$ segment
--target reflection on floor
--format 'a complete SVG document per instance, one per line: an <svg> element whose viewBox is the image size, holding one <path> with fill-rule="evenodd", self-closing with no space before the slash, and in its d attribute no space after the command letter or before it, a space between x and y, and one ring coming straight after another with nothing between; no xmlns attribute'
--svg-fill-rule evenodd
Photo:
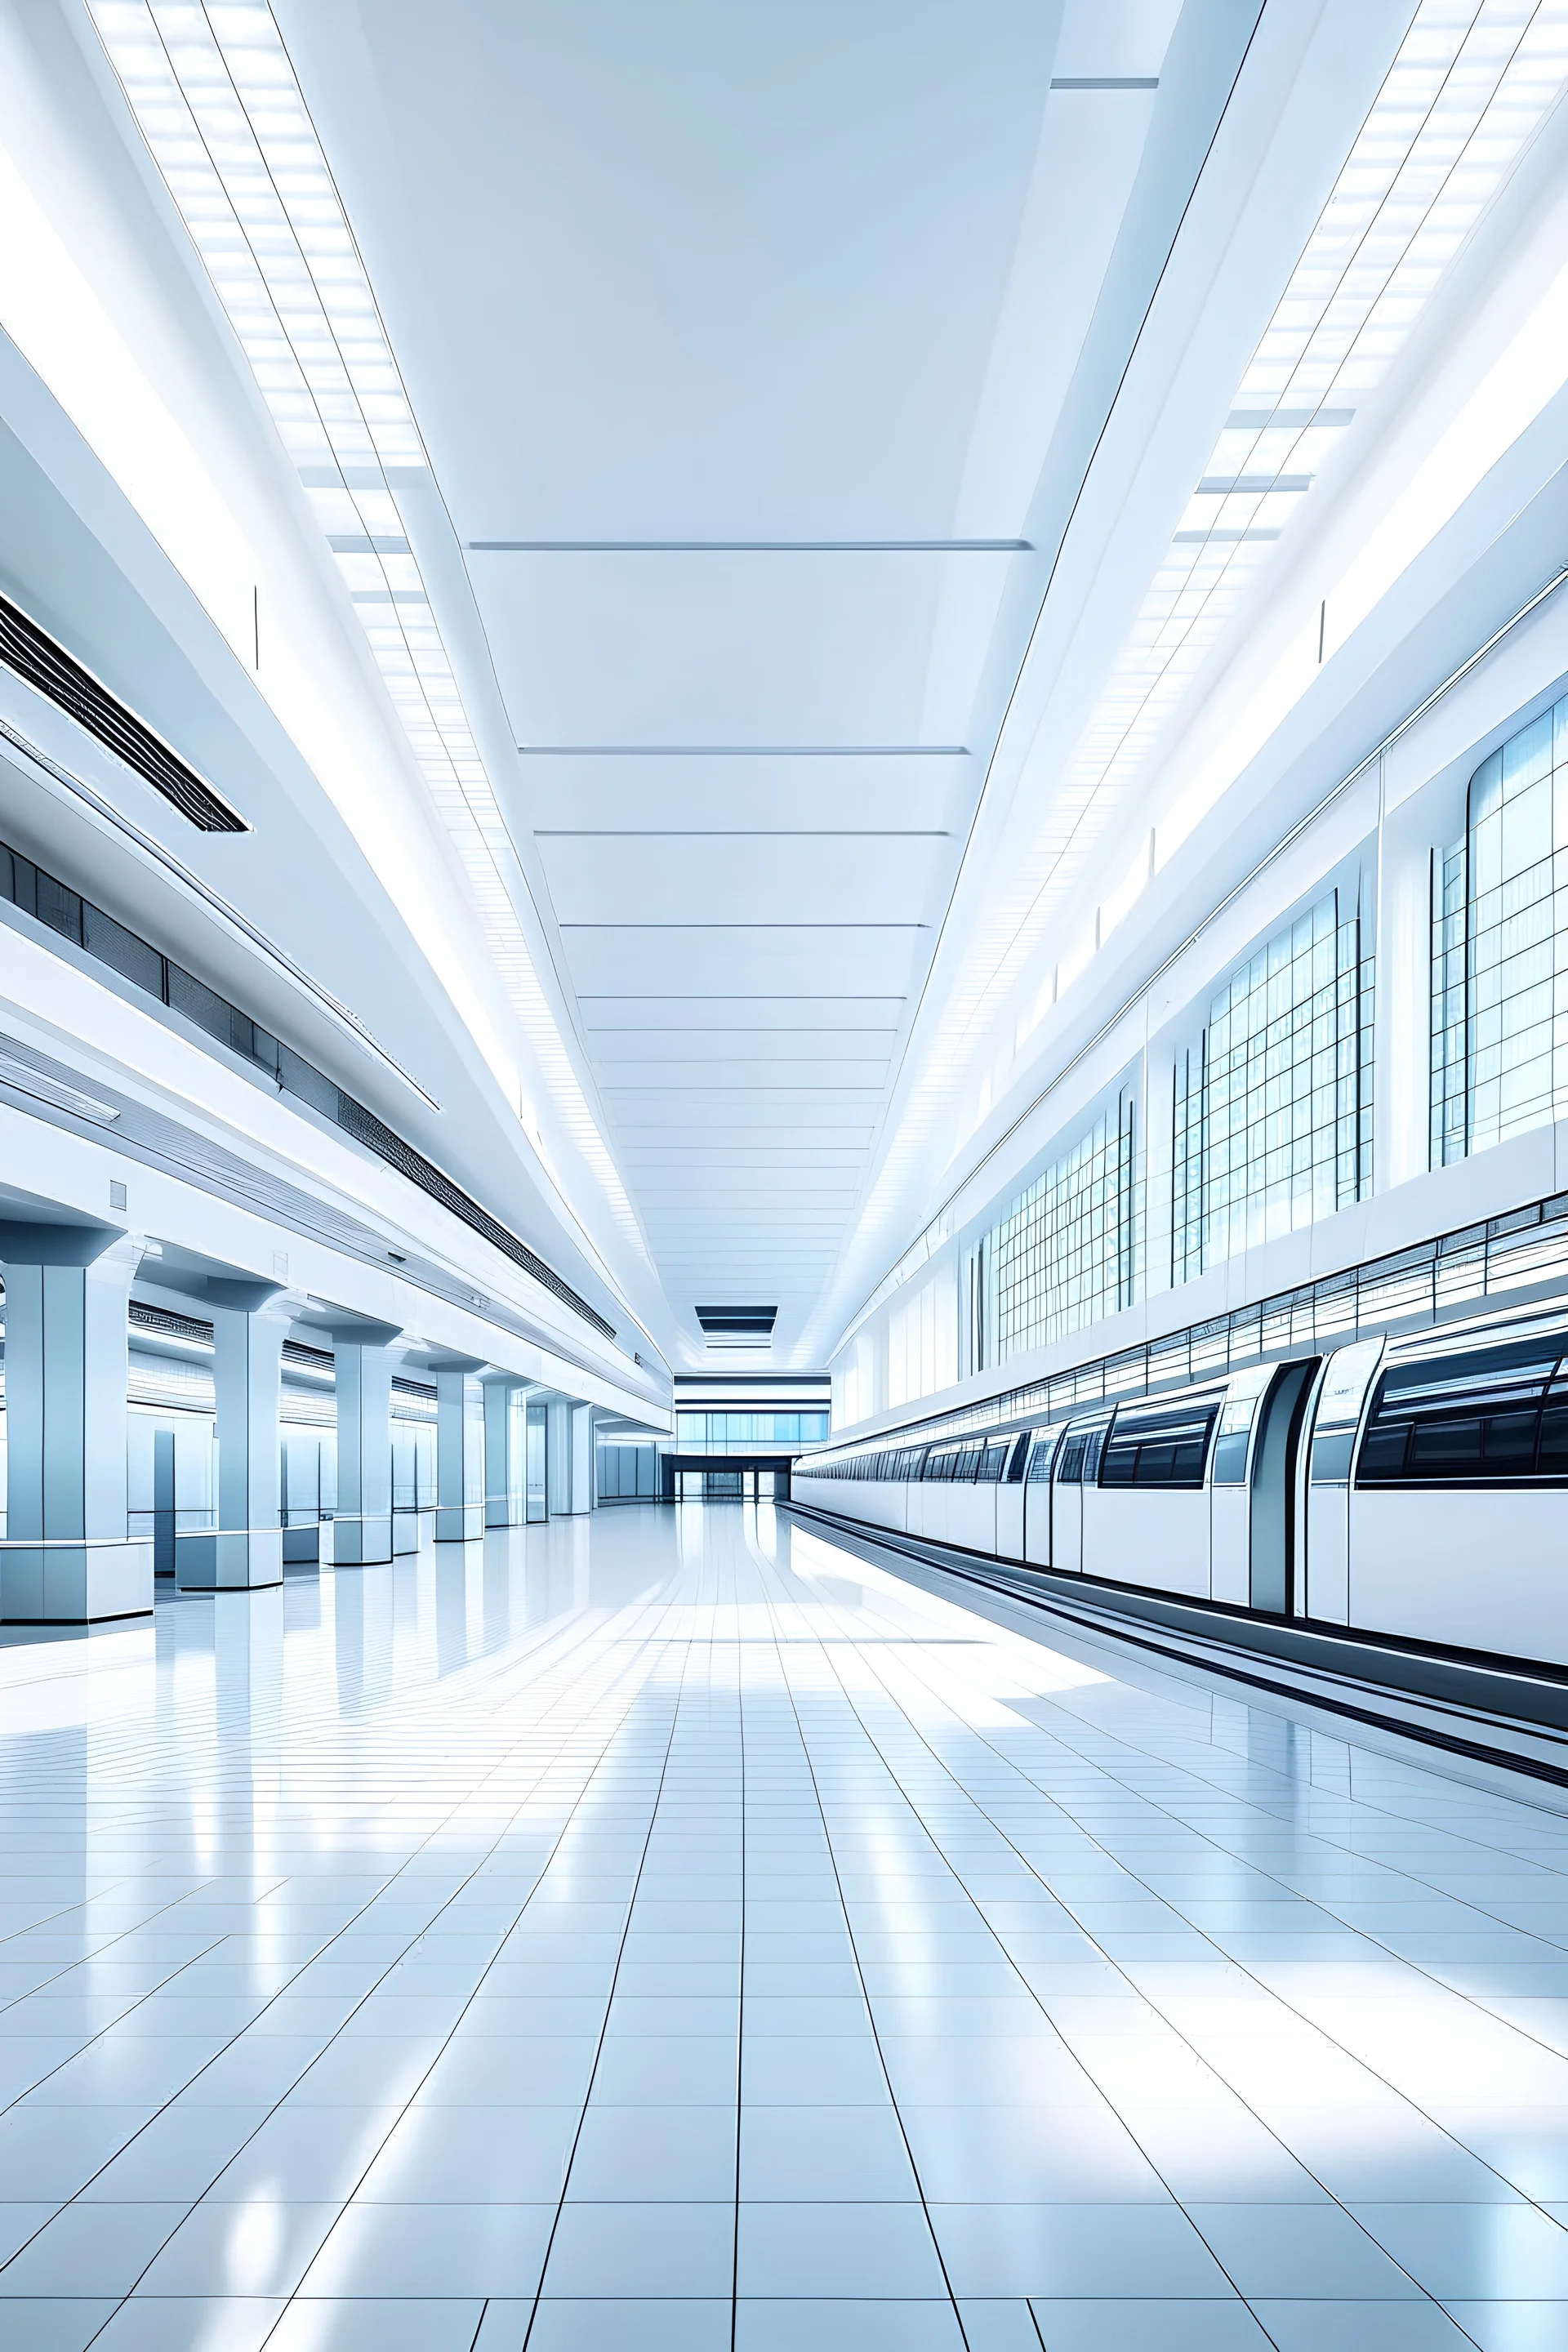
<svg viewBox="0 0 1568 2352"><path fill-rule="evenodd" d="M1044 1647L864 1565L765 1507L630 1507L258 1596L161 1603L156 1628L0 1650L0 2335L19 2352L84 2347L403 2352L1312 2352L1545 2351L1568 2340L1568 1813L1552 1792L1484 1790L1433 1756L1396 1759L1084 1646Z"/></svg>

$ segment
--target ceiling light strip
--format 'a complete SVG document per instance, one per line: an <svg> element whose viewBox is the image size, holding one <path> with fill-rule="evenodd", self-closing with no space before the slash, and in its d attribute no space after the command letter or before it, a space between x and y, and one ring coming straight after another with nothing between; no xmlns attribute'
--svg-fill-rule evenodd
<svg viewBox="0 0 1568 2352"><path fill-rule="evenodd" d="M1036 949L1047 918L1061 907L1196 672L1252 585L1258 567L1298 514L1328 448L1384 375L1470 228L1568 77L1568 0L1423 0L1239 385L1230 414L1066 773L1059 821L1038 839L1013 905L1011 935L969 1017L992 1004Z"/></svg>
<svg viewBox="0 0 1568 2352"><path fill-rule="evenodd" d="M399 471L428 473L428 462L360 255L271 11L263 0L228 0L218 7L181 0L89 0L90 14L143 136L202 258L323 529L419 769L463 865L495 963L568 1132L602 1181L620 1229L647 1255L636 1216L576 1076L533 963L508 882L517 856L478 748L395 494Z"/></svg>

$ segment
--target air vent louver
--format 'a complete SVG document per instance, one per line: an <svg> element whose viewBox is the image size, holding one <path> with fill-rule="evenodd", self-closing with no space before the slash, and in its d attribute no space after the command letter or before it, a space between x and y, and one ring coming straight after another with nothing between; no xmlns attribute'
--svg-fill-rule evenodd
<svg viewBox="0 0 1568 2352"><path fill-rule="evenodd" d="M196 828L210 833L239 833L250 830L244 821L155 734L12 603L0 595L0 661L63 711L143 779Z"/></svg>
<svg viewBox="0 0 1568 2352"><path fill-rule="evenodd" d="M704 1333L712 1336L742 1336L758 1339L771 1338L777 1312L776 1306L749 1306L738 1307L698 1306L695 1309L696 1318Z"/></svg>

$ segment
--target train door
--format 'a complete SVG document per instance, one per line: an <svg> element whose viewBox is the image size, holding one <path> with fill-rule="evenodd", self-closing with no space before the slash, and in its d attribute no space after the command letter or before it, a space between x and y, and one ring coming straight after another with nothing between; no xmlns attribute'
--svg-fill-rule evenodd
<svg viewBox="0 0 1568 2352"><path fill-rule="evenodd" d="M1000 1558L1015 1560L1024 1558L1024 1526L1026 1489L1024 1482L1031 1438L1026 1431L1012 1440L995 1491L995 1551Z"/></svg>
<svg viewBox="0 0 1568 2352"><path fill-rule="evenodd" d="M1253 1451L1249 1521L1249 1603L1254 1609L1279 1615L1292 1614L1295 1601L1300 1441L1319 1359L1310 1358L1279 1366L1263 1400Z"/></svg>
<svg viewBox="0 0 1568 2352"><path fill-rule="evenodd" d="M1344 1623L1349 1617L1349 1484L1356 1437L1368 1392L1384 1356L1384 1339L1378 1338L1340 1349L1327 1359L1310 1433L1310 1463L1307 1498L1307 1552L1303 1604L1308 1617Z"/></svg>
<svg viewBox="0 0 1568 2352"><path fill-rule="evenodd" d="M1274 1366L1254 1367L1234 1375L1228 1383L1213 1449L1210 1473L1211 1597L1216 1601L1247 1606L1249 1598L1250 1505L1249 1468L1260 1402L1275 1378Z"/></svg>
<svg viewBox="0 0 1568 2352"><path fill-rule="evenodd" d="M1051 1533L1053 1485L1050 1473L1060 1431L1051 1430L1036 1434L1030 1451L1024 1488L1024 1541L1022 1558L1030 1564L1047 1566L1052 1564Z"/></svg>
<svg viewBox="0 0 1568 2352"><path fill-rule="evenodd" d="M1052 1567L1070 1572L1083 1571L1084 1487L1096 1482L1109 1420L1108 1416L1068 1425L1059 1447L1055 1469L1051 1517Z"/></svg>

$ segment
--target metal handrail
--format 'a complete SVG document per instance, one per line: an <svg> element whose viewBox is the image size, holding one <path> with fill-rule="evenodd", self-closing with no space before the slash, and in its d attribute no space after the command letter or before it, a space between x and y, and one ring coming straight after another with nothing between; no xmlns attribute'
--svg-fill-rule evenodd
<svg viewBox="0 0 1568 2352"><path fill-rule="evenodd" d="M23 1549L33 1550L43 1549L79 1549L87 1545L100 1548L115 1546L151 1545L153 1540L153 1535L115 1537L85 1534L65 1538L26 1537L0 1537L0 1549Z"/></svg>

